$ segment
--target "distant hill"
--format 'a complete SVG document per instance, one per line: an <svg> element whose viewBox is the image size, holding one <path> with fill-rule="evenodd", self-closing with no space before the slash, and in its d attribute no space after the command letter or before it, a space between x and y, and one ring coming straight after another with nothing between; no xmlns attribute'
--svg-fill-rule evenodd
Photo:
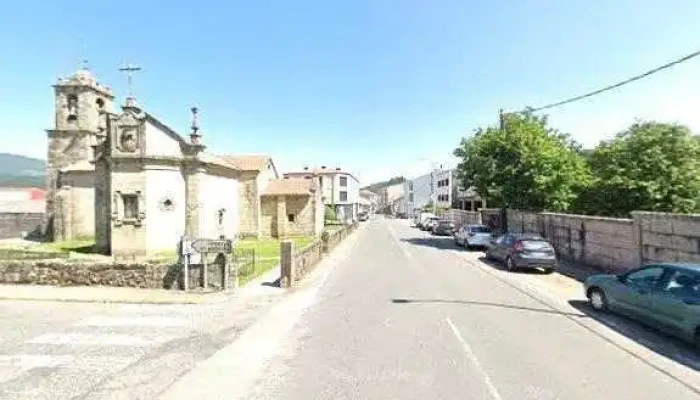
<svg viewBox="0 0 700 400"><path fill-rule="evenodd" d="M23 187L45 187L45 166L46 164L44 160L19 155L4 153L0 153L0 187L4 186Z"/></svg>
<svg viewBox="0 0 700 400"><path fill-rule="evenodd" d="M374 192L379 192L383 188L397 184L405 182L406 180L404 177L400 176L398 177L394 177L386 181L383 181L371 184L367 186L362 188L364 190L368 190Z"/></svg>

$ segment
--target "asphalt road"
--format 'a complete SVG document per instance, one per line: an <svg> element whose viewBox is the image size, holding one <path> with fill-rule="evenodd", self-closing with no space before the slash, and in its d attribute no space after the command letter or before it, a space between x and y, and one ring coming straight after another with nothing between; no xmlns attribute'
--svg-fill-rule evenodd
<svg viewBox="0 0 700 400"><path fill-rule="evenodd" d="M318 293L316 301L301 317L247 397L251 399L487 399L491 400L510 399L617 399L700 399L700 363L690 347L621 318L595 314L584 305L581 298L566 298L567 291L552 286L558 278L507 272L481 261L480 254L455 248L449 238L436 238L410 227L407 221L378 219L367 222L348 258L336 266Z"/></svg>
<svg viewBox="0 0 700 400"><path fill-rule="evenodd" d="M117 399L134 400L156 398L179 378L220 349L233 341L265 312L280 300L283 294L280 289L259 285L226 302L202 305L142 305L0 301L0 400L60 400L77 399L86 400Z"/></svg>

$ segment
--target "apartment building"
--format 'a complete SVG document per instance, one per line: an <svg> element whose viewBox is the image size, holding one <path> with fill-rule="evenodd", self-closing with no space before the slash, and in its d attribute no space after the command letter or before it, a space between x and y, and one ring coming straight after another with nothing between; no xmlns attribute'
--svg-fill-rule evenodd
<svg viewBox="0 0 700 400"><path fill-rule="evenodd" d="M322 196L325 205L333 207L338 219L344 221L356 221L360 210L360 206L362 202L360 196L360 182L353 174L347 171L343 171L340 167L330 168L322 166L314 169L306 167L302 171L294 172L290 172L283 174L285 178L292 178L315 179Z"/></svg>

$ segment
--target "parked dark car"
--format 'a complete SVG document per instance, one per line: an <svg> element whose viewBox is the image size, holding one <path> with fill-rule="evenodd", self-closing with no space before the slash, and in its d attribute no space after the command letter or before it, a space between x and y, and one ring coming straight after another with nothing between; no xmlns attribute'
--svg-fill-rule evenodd
<svg viewBox="0 0 700 400"><path fill-rule="evenodd" d="M692 343L700 350L700 264L657 263L619 275L594 275L587 278L584 284L585 293L592 308L601 311L610 311L622 314Z"/></svg>
<svg viewBox="0 0 700 400"><path fill-rule="evenodd" d="M455 230L455 226L453 222L448 220L438 220L432 227L432 234L438 236L452 236Z"/></svg>
<svg viewBox="0 0 700 400"><path fill-rule="evenodd" d="M362 212L364 213L360 213L358 217L359 221L367 221L369 219L369 215L370 214Z"/></svg>
<svg viewBox="0 0 700 400"><path fill-rule="evenodd" d="M543 269L546 273L550 273L555 270L557 262L555 251L551 244L539 235L526 233L507 233L492 240L486 250L485 254L487 259L493 259L505 262L506 266L509 271L514 271L518 269Z"/></svg>

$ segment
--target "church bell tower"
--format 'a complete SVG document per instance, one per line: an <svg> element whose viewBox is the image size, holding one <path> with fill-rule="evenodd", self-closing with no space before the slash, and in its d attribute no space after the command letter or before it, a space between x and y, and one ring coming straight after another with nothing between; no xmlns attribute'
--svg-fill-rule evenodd
<svg viewBox="0 0 700 400"><path fill-rule="evenodd" d="M47 196L46 201L47 233L53 239L62 236L57 231L58 227L57 214L57 193L61 186L61 170L79 163L86 164L93 161L94 144L100 132L100 113L105 112L112 112L114 96L109 88L98 83L89 70L84 66L79 71L67 78L61 79L54 85L55 101L55 119L54 128L47 131L48 136L47 173Z"/></svg>

